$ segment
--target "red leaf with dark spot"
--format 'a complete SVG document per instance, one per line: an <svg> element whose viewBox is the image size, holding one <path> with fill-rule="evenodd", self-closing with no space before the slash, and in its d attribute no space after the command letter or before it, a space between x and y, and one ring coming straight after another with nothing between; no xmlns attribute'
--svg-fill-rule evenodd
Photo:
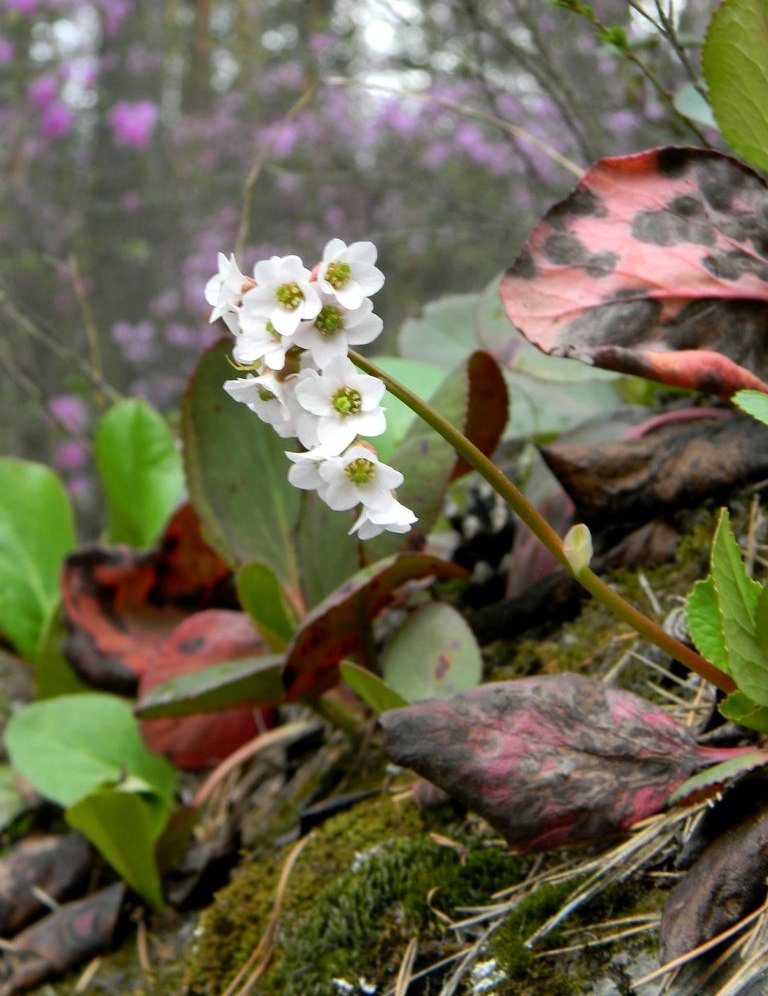
<svg viewBox="0 0 768 996"><path fill-rule="evenodd" d="M663 710L633 694L610 688L585 677L569 674L488 684L446 699L436 699L383 713L380 717L385 750L395 762L412 769L485 818L512 845L527 852L596 839L621 831L661 809L673 790L700 767L731 757L731 751L700 748L686 729Z"/></svg>
<svg viewBox="0 0 768 996"><path fill-rule="evenodd" d="M507 386L497 362L488 352L476 351L468 358L466 371L468 383L467 404L464 419L463 432L472 443L485 454L490 456L498 446L509 416ZM459 458L452 472L451 480L457 479L473 469L465 460Z"/></svg>
<svg viewBox="0 0 768 996"><path fill-rule="evenodd" d="M197 609L235 605L230 570L203 540L197 516L191 505L185 505L172 517L156 551L137 552L125 546L108 547L93 545L78 551L66 559L61 581L63 605L71 629L66 648L67 656L81 675L97 687L123 693L132 693L156 650L180 621Z"/></svg>
<svg viewBox="0 0 768 996"><path fill-rule="evenodd" d="M589 169L570 196L549 211L533 232L517 260L502 280L501 293L506 313L515 326L542 351L726 397L745 387L768 391L768 354L765 331L768 320L768 187L758 175L732 158L704 149L660 148L629 156L603 159ZM497 344L496 355L506 362L515 344L512 336L507 343Z"/></svg>
<svg viewBox="0 0 768 996"><path fill-rule="evenodd" d="M415 553L392 555L360 571L315 607L303 621L287 650L283 674L287 698L294 700L308 693L318 695L338 682L338 664L343 657L359 653L366 635L366 628L392 597L395 590L407 581L428 576L440 577L464 577L468 573L457 565L436 557Z"/></svg>
<svg viewBox="0 0 768 996"><path fill-rule="evenodd" d="M214 609L197 613L180 624L160 646L154 659L141 678L138 693L144 695L156 686L180 675L198 671L210 665L266 653L266 648L248 616L241 612ZM188 771L212 767L274 722L274 711L245 706L226 710L181 718L167 718L141 721L142 735L150 749L164 754L179 767Z"/></svg>

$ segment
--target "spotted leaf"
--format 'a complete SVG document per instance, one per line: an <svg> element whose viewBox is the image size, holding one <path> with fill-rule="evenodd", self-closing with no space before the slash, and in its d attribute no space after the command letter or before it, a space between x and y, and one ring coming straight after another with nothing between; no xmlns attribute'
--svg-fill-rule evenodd
<svg viewBox="0 0 768 996"><path fill-rule="evenodd" d="M673 790L701 767L730 757L732 752L698 747L687 729L661 709L635 695L609 687L579 675L563 674L487 684L447 699L434 699L381 714L385 751L397 763L411 768L462 804L483 816L509 843L525 852L601 838L627 828L662 808Z"/></svg>
<svg viewBox="0 0 768 996"><path fill-rule="evenodd" d="M580 359L588 363L726 397L745 387L768 392L768 187L752 170L731 158L709 150L668 147L600 161L588 170L572 193L547 213L502 281L501 294L507 316L522 333L544 352ZM513 354L514 337L496 346L496 355L504 362Z"/></svg>

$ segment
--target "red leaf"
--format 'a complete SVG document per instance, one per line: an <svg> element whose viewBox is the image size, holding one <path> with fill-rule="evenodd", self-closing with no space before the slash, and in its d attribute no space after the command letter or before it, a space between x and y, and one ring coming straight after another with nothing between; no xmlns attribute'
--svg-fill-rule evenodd
<svg viewBox="0 0 768 996"><path fill-rule="evenodd" d="M66 649L68 657L84 678L98 687L131 694L153 655L171 630L194 609L233 604L230 570L203 540L197 516L191 505L184 505L172 518L156 551L138 552L125 546L107 547L92 545L67 557L61 580L63 606L71 628Z"/></svg>
<svg viewBox="0 0 768 996"><path fill-rule="evenodd" d="M157 685L183 674L199 671L209 665L265 653L266 649L251 621L244 612L211 609L191 616L179 625L161 645L153 661L140 679L139 694L144 695ZM141 729L146 743L152 750L163 753L179 767L188 770L208 768L216 764L273 723L275 711L245 707L175 719L168 718L141 721Z"/></svg>
<svg viewBox="0 0 768 996"><path fill-rule="evenodd" d="M484 818L513 845L525 852L597 839L627 828L662 808L672 791L697 769L731 755L698 747L686 729L656 706L628 692L613 689L579 675L567 674L488 684L447 699L432 700L381 714L385 750L396 763L412 768Z"/></svg>
<svg viewBox="0 0 768 996"><path fill-rule="evenodd" d="M405 553L388 557L360 571L314 608L304 620L287 650L283 674L287 700L294 700L310 692L316 696L338 682L338 663L343 657L359 652L369 624L390 599L396 589L409 580L430 576L439 577L466 576L466 571L457 565L436 557L415 553Z"/></svg>
<svg viewBox="0 0 768 996"><path fill-rule="evenodd" d="M764 346L768 296L768 187L752 170L728 156L702 149L664 148L600 161L588 170L571 195L547 213L502 281L501 295L508 318L541 350L684 387L701 389L726 397L744 386L768 391L768 355ZM514 346L513 337L495 352L506 362Z"/></svg>
<svg viewBox="0 0 768 996"><path fill-rule="evenodd" d="M481 350L473 352L467 362L468 390L463 430L468 439L486 455L491 455L498 445L508 419L508 394L505 381L497 362L489 353ZM465 460L459 458L452 472L451 480L457 479L472 469Z"/></svg>

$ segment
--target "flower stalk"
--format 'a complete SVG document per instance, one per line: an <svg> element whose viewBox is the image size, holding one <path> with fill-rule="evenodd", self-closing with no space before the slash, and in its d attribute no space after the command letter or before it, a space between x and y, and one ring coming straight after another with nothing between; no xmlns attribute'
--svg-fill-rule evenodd
<svg viewBox="0 0 768 996"><path fill-rule="evenodd" d="M388 391L404 403L436 431L488 482L561 565L594 597L644 638L658 647L670 656L726 693L735 690L735 684L731 678L695 651L668 633L642 612L628 602L587 566L574 569L563 547L563 541L547 521L490 459L477 448L466 436L426 402L357 352L349 350L349 358L360 370L383 381Z"/></svg>

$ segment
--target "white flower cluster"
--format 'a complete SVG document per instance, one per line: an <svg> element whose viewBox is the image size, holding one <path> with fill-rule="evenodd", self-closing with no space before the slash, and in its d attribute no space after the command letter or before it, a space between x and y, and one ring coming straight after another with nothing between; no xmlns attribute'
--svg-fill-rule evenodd
<svg viewBox="0 0 768 996"><path fill-rule="evenodd" d="M292 484L303 489L313 489L334 510L362 508L350 531L365 540L386 531L406 533L417 517L398 501L393 491L404 481L401 473L379 461L375 448L359 437L380 435L386 429L385 410L379 405L386 387L379 379L360 373L347 356L349 347L370 343L383 329L368 297L382 287L385 277L375 265L377 250L371 242L346 243L332 238L325 247L320 264L311 272L297 256L273 257L255 264L253 279L241 273L233 256L218 255L219 271L206 284L205 297L213 309L210 321L222 318L235 337L233 356L237 366L250 371L249 376L228 381L223 386L234 399L245 404L282 437L297 437L305 451L286 454L292 462L288 477Z"/></svg>

